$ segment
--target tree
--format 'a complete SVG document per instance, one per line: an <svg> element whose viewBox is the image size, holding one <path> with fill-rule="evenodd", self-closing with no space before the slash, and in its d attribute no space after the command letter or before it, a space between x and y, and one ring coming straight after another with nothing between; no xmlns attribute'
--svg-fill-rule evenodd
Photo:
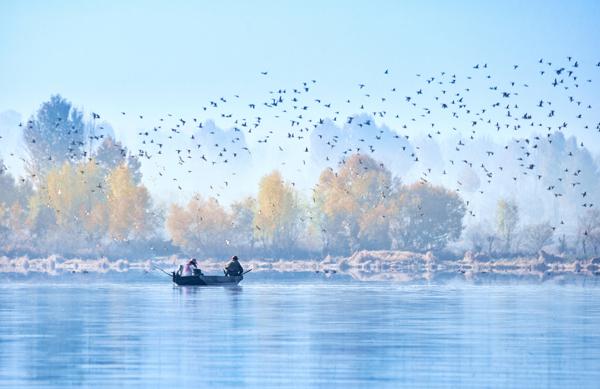
<svg viewBox="0 0 600 389"><path fill-rule="evenodd" d="M0 205L0 253L6 251L6 246L10 239L11 230L7 225L6 219L7 219L6 215L7 211L3 205Z"/></svg>
<svg viewBox="0 0 600 389"><path fill-rule="evenodd" d="M558 246L557 248L559 253L564 255L566 253L569 251L570 251L570 249L567 242L566 235L567 234L562 234L564 235L559 236L558 241Z"/></svg>
<svg viewBox="0 0 600 389"><path fill-rule="evenodd" d="M314 191L314 201L321 213L321 229L325 246L325 253L346 254L362 248L389 247L388 222L386 218L389 214L388 201L393 189L391 173L382 164L367 156L359 154L354 154L344 161L338 173L330 169L324 170Z"/></svg>
<svg viewBox="0 0 600 389"><path fill-rule="evenodd" d="M110 212L108 203L105 199L104 201L97 201L91 204L91 208L88 212L84 221L84 228L88 235L87 237L89 242L97 242L96 245L98 245L100 241L106 237L108 232L110 219Z"/></svg>
<svg viewBox="0 0 600 389"><path fill-rule="evenodd" d="M497 230L499 235L504 242L505 246L505 250L507 253L511 251L512 238L517 226L519 219L518 207L515 201L512 200L500 199L497 204L497 209L496 213L497 221Z"/></svg>
<svg viewBox="0 0 600 389"><path fill-rule="evenodd" d="M578 234L584 257L588 255L588 250L592 249L594 255L598 255L598 250L600 247L600 210L595 209L591 209L579 218L578 227Z"/></svg>
<svg viewBox="0 0 600 389"><path fill-rule="evenodd" d="M474 252L478 253L482 252L486 252L488 255L492 255L493 246L496 236L490 225L486 223L479 223L472 226L466 231L466 237L471 243L471 247Z"/></svg>
<svg viewBox="0 0 600 389"><path fill-rule="evenodd" d="M39 180L37 190L29 197L26 207L28 211L24 223L30 230L38 247L43 251L61 249L63 253L87 247L87 243L102 231L102 226L95 223L92 217L94 208L101 204L106 204L106 197L103 192L104 176L93 160L75 164L67 162L62 165L51 168L44 177Z"/></svg>
<svg viewBox="0 0 600 389"><path fill-rule="evenodd" d="M363 212L359 219L359 225L358 242L361 249L372 250L388 249L391 245L391 240L389 232L389 226L391 218L389 206L383 202L381 202L374 207L367 209Z"/></svg>
<svg viewBox="0 0 600 389"><path fill-rule="evenodd" d="M0 252L5 251L19 243L24 243L28 236L28 232L25 221L27 216L26 210L19 201L14 201L10 206L0 202Z"/></svg>
<svg viewBox="0 0 600 389"><path fill-rule="evenodd" d="M112 170L119 166L123 164L127 156L127 148L123 146L120 142L115 141L112 137L106 137L95 152L95 158L99 165L103 168L108 171Z"/></svg>
<svg viewBox="0 0 600 389"><path fill-rule="evenodd" d="M8 171L1 158L0 159L0 203L9 206L15 202L19 202L24 207L25 207L33 191L30 182L23 180L19 183L16 182L14 177Z"/></svg>
<svg viewBox="0 0 600 389"><path fill-rule="evenodd" d="M290 184L284 182L281 175L278 171L274 171L260 180L256 212L254 217L255 229L255 236L260 239L264 247L272 250L277 253L292 249L296 244L300 227L299 218L301 214L301 209L298 202L297 194Z"/></svg>
<svg viewBox="0 0 600 389"><path fill-rule="evenodd" d="M134 181L136 185L141 183L141 171L140 173L141 164L138 158L128 153L128 149L119 142L114 140L111 136L107 136L95 152L95 159L101 167L105 170L106 174L123 164L127 165Z"/></svg>
<svg viewBox="0 0 600 389"><path fill-rule="evenodd" d="M522 232L525 242L525 246L526 250L530 253L537 253L545 246L552 243L552 239L554 232L551 225L547 222L536 224L531 224L524 227Z"/></svg>
<svg viewBox="0 0 600 389"><path fill-rule="evenodd" d="M36 239L39 244L42 244L42 238L47 237L48 233L56 228L56 214L50 205L48 200L48 196L45 190L42 189L37 191L29 198L28 207L29 211L26 223L28 227Z"/></svg>
<svg viewBox="0 0 600 389"><path fill-rule="evenodd" d="M123 164L114 169L107 178L108 187L107 194L109 213L108 217L109 223L109 234L114 240L121 241L136 239L147 239L153 232L153 219L151 216L151 208L150 198L147 190L144 186L136 184L129 168Z"/></svg>
<svg viewBox="0 0 600 389"><path fill-rule="evenodd" d="M234 202L231 206L232 213L231 218L231 227L232 239L231 244L235 247L253 250L255 242L254 235L254 216L256 212L257 204L256 200L252 197L247 197L243 200Z"/></svg>
<svg viewBox="0 0 600 389"><path fill-rule="evenodd" d="M43 103L35 115L31 117L24 128L23 135L29 154L28 167L29 173L39 178L43 177L52 167L61 165L68 160L78 160L82 158L85 139L83 116L82 112L73 107L71 103L58 95L52 95L49 101Z"/></svg>
<svg viewBox="0 0 600 389"><path fill-rule="evenodd" d="M393 206L395 213L391 223L391 233L396 242L397 247L407 250L423 251L443 249L449 241L454 241L460 238L463 227L462 223L466 210L463 200L456 193L451 192L440 186L433 186L429 184L416 183L402 188L395 196Z"/></svg>
<svg viewBox="0 0 600 389"><path fill-rule="evenodd" d="M326 169L321 173L319 181L314 191L313 201L316 205L320 228L323 236L324 248L324 253L345 254L350 251L350 241L351 227L350 212L354 212L353 205L337 177L331 169Z"/></svg>
<svg viewBox="0 0 600 389"><path fill-rule="evenodd" d="M186 209L174 203L171 205L166 218L166 228L174 244L180 247L186 251L196 249L196 247L192 246L194 242L189 236L189 228L190 218Z"/></svg>
<svg viewBox="0 0 600 389"><path fill-rule="evenodd" d="M52 169L48 172L45 185L42 189L47 197L47 203L55 212L57 225L69 233L78 233L83 229L94 205L105 200L104 194L101 190L104 179L101 171L92 160L85 163L73 164L66 162L59 168Z"/></svg>
<svg viewBox="0 0 600 389"><path fill-rule="evenodd" d="M231 239L231 232L229 227L231 223L231 217L215 198L205 199L197 193L189 202L185 208L173 203L170 209L167 217L166 224L167 229L174 243L188 253L195 255L222 255L226 242Z"/></svg>

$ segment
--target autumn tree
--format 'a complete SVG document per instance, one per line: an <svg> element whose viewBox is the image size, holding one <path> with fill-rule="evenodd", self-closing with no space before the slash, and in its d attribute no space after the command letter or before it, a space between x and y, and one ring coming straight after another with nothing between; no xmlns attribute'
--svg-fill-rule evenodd
<svg viewBox="0 0 600 389"><path fill-rule="evenodd" d="M38 252L89 253L100 245L113 241L118 242L134 240L145 240L155 233L156 213L152 212L149 193L141 183L140 161L110 136L90 134L90 139L103 139L103 143L94 151L90 145L90 153L86 152L86 125L81 111L59 95L55 95L41 105L37 112L25 123L21 123L23 139L29 156L25 166L32 181L23 179L17 184L13 177L6 173L6 167L0 161L0 222L3 238L8 228L10 239L29 240ZM111 246L118 249L119 244Z"/></svg>
<svg viewBox="0 0 600 389"><path fill-rule="evenodd" d="M43 244L42 239L46 237L48 233L56 229L56 214L49 203L47 193L45 188L40 188L29 198L28 205L28 213L26 222L27 226L40 245Z"/></svg>
<svg viewBox="0 0 600 389"><path fill-rule="evenodd" d="M391 247L390 225L390 220L392 220L393 212L387 201L382 201L374 207L365 210L360 217L358 223L359 229L358 240L360 249L375 250L387 249Z"/></svg>
<svg viewBox="0 0 600 389"><path fill-rule="evenodd" d="M257 204L256 200L252 197L246 197L245 199L234 202L231 206L231 246L252 251L254 248L255 241L254 234L254 216L256 212Z"/></svg>
<svg viewBox="0 0 600 389"><path fill-rule="evenodd" d="M87 247L95 237L102 235L102 225L95 223L92 219L94 209L100 204L106 204L106 197L103 191L104 177L101 171L93 161L74 163L65 162L61 165L51 168L43 178L38 181L37 190L30 196L27 206L28 213L24 223L30 230L38 245L43 251L54 250L59 248L65 252Z"/></svg>
<svg viewBox="0 0 600 389"><path fill-rule="evenodd" d="M402 188L395 194L392 208L394 212L390 222L390 232L398 248L406 250L423 251L443 249L447 244L460 238L463 228L463 220L466 210L464 202L457 194L442 187L425 184L419 182Z"/></svg>
<svg viewBox="0 0 600 389"><path fill-rule="evenodd" d="M281 253L295 247L300 229L300 218L302 210L299 205L297 193L290 184L284 182L281 175L277 170L260 179L256 210L254 218L255 230L255 235L262 243L264 248L268 248L277 253Z"/></svg>
<svg viewBox="0 0 600 389"><path fill-rule="evenodd" d="M60 167L52 169L48 173L43 191L47 197L48 205L54 210L58 226L70 232L80 231L86 224L86 219L88 219L95 204L105 201L105 196L102 190L104 178L97 166L92 160L85 163L73 164L66 162Z"/></svg>
<svg viewBox="0 0 600 389"><path fill-rule="evenodd" d="M3 204L0 204L0 252L8 251L10 247L15 245L17 242L21 242L25 239L23 239L25 214L24 210L17 201L13 205L8 207Z"/></svg>
<svg viewBox="0 0 600 389"><path fill-rule="evenodd" d="M318 184L313 192L313 201L316 205L320 227L323 237L324 248L324 253L345 254L350 251L350 245L351 223L348 217L353 209L353 204L347 197L341 197L347 195L337 179L337 175L330 169L326 169L321 173Z"/></svg>
<svg viewBox="0 0 600 389"><path fill-rule="evenodd" d="M18 182L9 172L2 159L0 159L0 204L4 204L6 207L16 202L20 203L22 206L26 206L29 197L33 191L30 181L24 180Z"/></svg>
<svg viewBox="0 0 600 389"><path fill-rule="evenodd" d="M201 195L196 194L188 203L185 207L180 206L176 204L171 205L166 221L166 227L174 243L189 254L206 256L211 255L217 256L222 255L224 248L230 240L232 235L230 229L231 221L231 217L215 198L204 199Z"/></svg>
<svg viewBox="0 0 600 389"><path fill-rule="evenodd" d="M19 242L23 242L28 236L28 231L26 227L27 207L28 198L32 192L31 186L27 180L17 184L12 175L8 173L7 169L0 159L0 252L3 246L6 250L8 244L15 244Z"/></svg>
<svg viewBox="0 0 600 389"><path fill-rule="evenodd" d="M6 219L7 219L6 214L7 210L4 206L0 206L0 252L6 251L6 246L10 239L11 229L7 226Z"/></svg>
<svg viewBox="0 0 600 389"><path fill-rule="evenodd" d="M390 210L388 208L389 199L393 189L391 173L380 163L369 157L361 154L354 154L343 162L338 172L328 169L324 170L314 191L313 199L321 214L320 220L325 252L340 254L346 254L362 248L388 248L390 243L388 231Z"/></svg>
<svg viewBox="0 0 600 389"><path fill-rule="evenodd" d="M111 238L117 241L121 241L135 239L147 239L153 232L153 223L154 219L151 213L151 207L150 198L147 189L141 185L136 185L134 178L126 165L120 165L111 172L107 178L107 196L109 213L108 214L108 230Z"/></svg>

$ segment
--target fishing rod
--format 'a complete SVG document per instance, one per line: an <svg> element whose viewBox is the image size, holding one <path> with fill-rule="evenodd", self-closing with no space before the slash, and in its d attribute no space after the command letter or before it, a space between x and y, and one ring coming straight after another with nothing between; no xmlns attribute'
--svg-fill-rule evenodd
<svg viewBox="0 0 600 389"><path fill-rule="evenodd" d="M155 265L152 265L153 267L154 268L161 271L170 277L172 276L172 273L170 273L159 267Z"/></svg>

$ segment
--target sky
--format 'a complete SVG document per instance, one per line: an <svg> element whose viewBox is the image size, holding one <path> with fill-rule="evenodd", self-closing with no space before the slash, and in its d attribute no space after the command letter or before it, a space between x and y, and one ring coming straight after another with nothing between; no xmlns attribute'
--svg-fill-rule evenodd
<svg viewBox="0 0 600 389"><path fill-rule="evenodd" d="M364 80L381 78L382 69L388 68L396 75L464 69L483 61L499 66L534 61L539 57L556 58L575 55L582 61L597 61L600 12L600 3L593 1L451 1L366 1L238 2L140 1L8 1L0 2L0 109L13 109L28 115L51 94L60 93L81 106L111 115L121 111L194 113L208 99L225 94L239 93L249 97L273 84L291 84L309 78L327 81L324 92L330 95L342 94L346 86ZM269 80L257 77L260 71L270 71Z"/></svg>
<svg viewBox="0 0 600 389"><path fill-rule="evenodd" d="M414 74L432 75L444 72L468 75L475 64L488 63L495 77L503 82L513 78L513 64L519 64L523 74L534 73L539 57L557 61L573 56L582 64L592 65L600 60L600 2L594 1L283 1L228 1L210 2L168 1L0 1L0 131L4 132L4 147L0 141L0 155L6 155L16 142L14 122L27 119L52 94L59 93L89 114L96 112L111 125L117 138L134 150L139 146L138 132L153 126L159 118L169 113L176 117L197 117L202 121L210 120L224 130L232 128L233 122L201 108L224 96L230 113L248 112L247 102L264 101L271 89L297 87L313 79L315 96L340 104L348 97L358 98L357 84L366 84L369 91L385 91L390 85L414 93L418 84ZM246 181L242 180L233 195L251 194L254 180L275 167L281 168L281 158L255 146L263 134L246 134L249 147L255 151L254 174ZM187 198L152 174L159 167L146 163L146 185L165 200L174 198L183 201ZM283 168L309 188L315 172L308 172L299 148L286 155L294 160ZM285 137L285 131L276 131L281 123L265 114L266 127L275 129L274 139ZM600 152L599 141L574 129L594 152ZM590 99L597 99L599 93L589 88L580 92ZM399 128L401 124L383 118L379 124ZM350 108L340 116L360 114L358 109ZM476 97L486 100L485 91L474 91ZM315 117L327 115L315 108ZM194 190L196 177L188 180ZM467 131L459 128L459 134L466 136Z"/></svg>

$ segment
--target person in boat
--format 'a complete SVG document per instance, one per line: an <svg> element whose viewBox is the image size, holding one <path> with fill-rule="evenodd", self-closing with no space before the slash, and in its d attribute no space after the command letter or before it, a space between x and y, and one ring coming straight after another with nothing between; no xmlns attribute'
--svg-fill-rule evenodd
<svg viewBox="0 0 600 389"><path fill-rule="evenodd" d="M224 268L224 272L226 276L239 276L243 274L244 270L238 260L238 257L234 255Z"/></svg>
<svg viewBox="0 0 600 389"><path fill-rule="evenodd" d="M190 276L194 275L194 269L198 269L197 260L193 258L185 264L181 273L181 276Z"/></svg>

